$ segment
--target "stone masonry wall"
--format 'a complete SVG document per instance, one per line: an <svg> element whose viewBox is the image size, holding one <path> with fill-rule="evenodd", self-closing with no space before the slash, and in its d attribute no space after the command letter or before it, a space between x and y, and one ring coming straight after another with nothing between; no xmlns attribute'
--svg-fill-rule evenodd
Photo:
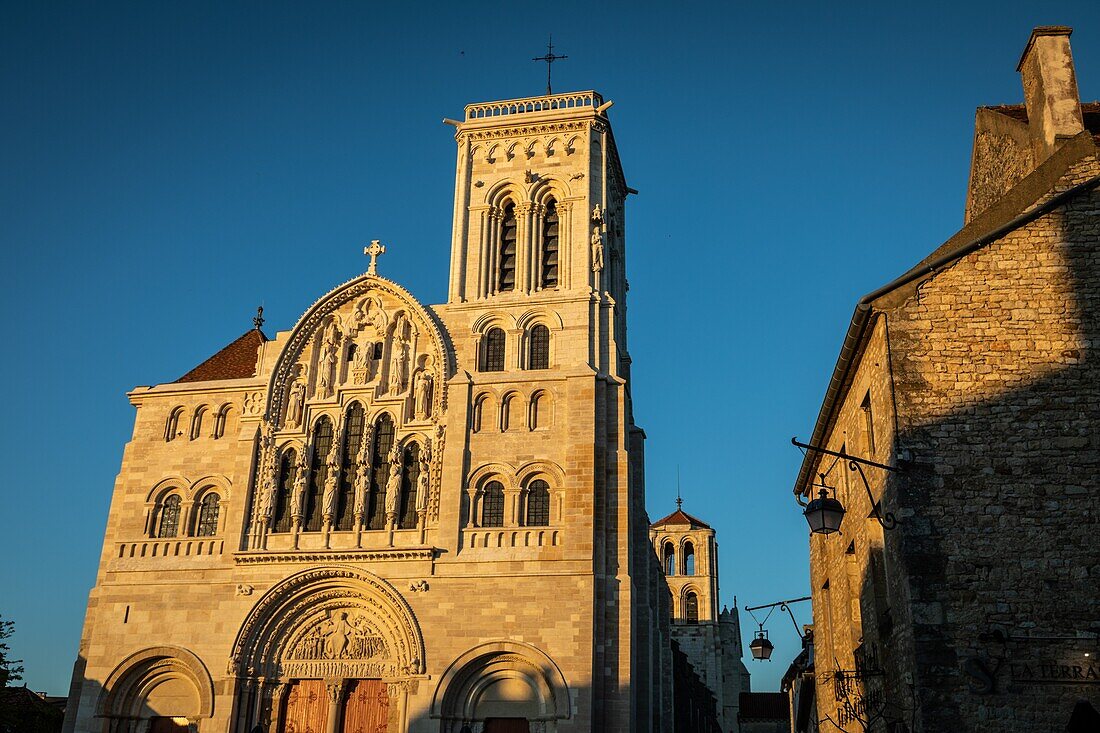
<svg viewBox="0 0 1100 733"><path fill-rule="evenodd" d="M912 454L914 467L898 483L904 525L894 538L910 597L914 682L921 696L916 730L1062 730L1077 699L1087 698L1100 708L1094 640L1084 638L1098 625L1100 602L1100 521L1095 504L1100 490L1100 359L1100 193L1095 189L966 257L925 283L888 317L898 406L899 446ZM1058 185L1059 191L1100 174L1095 157L1075 165Z"/></svg>

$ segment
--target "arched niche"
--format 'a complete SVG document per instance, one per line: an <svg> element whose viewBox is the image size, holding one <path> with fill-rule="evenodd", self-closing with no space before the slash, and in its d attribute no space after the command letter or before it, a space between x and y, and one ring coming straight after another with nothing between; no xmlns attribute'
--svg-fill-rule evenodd
<svg viewBox="0 0 1100 733"><path fill-rule="evenodd" d="M420 627L410 606L392 585L376 575L348 566L317 567L294 575L271 588L261 597L247 617L237 637L229 670L236 677L263 677L273 681L300 678L400 678L422 674L424 669L424 643Z"/></svg>
<svg viewBox="0 0 1100 733"><path fill-rule="evenodd" d="M544 652L529 644L504 640L483 644L471 649L454 661L439 680L431 704L431 717L442 720L442 729L459 731L464 724L481 723L487 718L524 718L533 723L541 723L541 730L549 732L556 730L556 721L570 718L571 706L568 685L558 666Z"/></svg>
<svg viewBox="0 0 1100 733"><path fill-rule="evenodd" d="M113 670L104 683L97 705L97 717L104 719L104 730L111 730L116 721L127 721L131 724L159 717L185 719L196 725L201 719L212 717L214 712L214 691L211 676L202 661L193 653L183 648L171 646L160 646L145 649L130 655Z"/></svg>

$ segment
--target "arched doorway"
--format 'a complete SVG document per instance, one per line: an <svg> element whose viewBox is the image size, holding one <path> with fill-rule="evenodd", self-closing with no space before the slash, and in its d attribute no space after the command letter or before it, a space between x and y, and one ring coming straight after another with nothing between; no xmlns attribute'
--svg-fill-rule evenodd
<svg viewBox="0 0 1100 733"><path fill-rule="evenodd" d="M209 672L198 657L186 649L169 646L147 648L129 656L119 664L106 680L97 707L97 717L104 721L104 733L183 733L201 729L201 722L213 715L213 685Z"/></svg>
<svg viewBox="0 0 1100 733"><path fill-rule="evenodd" d="M363 570L342 566L315 568L293 576L273 587L257 602L238 635L229 669L236 679L233 731L247 733L258 724L271 733L290 733L294 731L329 731L384 730L392 720L391 710L402 714L407 686L420 678L424 668L424 647L420 628L408 604L387 581ZM396 726L403 731L407 723L401 719Z"/></svg>
<svg viewBox="0 0 1100 733"><path fill-rule="evenodd" d="M497 641L475 647L455 660L441 678L432 701L431 715L441 721L441 733L553 733L557 728L557 721L570 716L569 690L560 669L547 655L532 645L510 641Z"/></svg>

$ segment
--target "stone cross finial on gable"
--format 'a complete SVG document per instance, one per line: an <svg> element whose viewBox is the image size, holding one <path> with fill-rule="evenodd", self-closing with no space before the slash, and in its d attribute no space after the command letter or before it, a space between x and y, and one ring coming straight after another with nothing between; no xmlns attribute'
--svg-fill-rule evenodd
<svg viewBox="0 0 1100 733"><path fill-rule="evenodd" d="M370 246L364 248L364 254L370 256L370 264L366 274L371 275L376 275L376 262L379 255L384 254L386 250L384 245L381 245L379 240L372 240Z"/></svg>

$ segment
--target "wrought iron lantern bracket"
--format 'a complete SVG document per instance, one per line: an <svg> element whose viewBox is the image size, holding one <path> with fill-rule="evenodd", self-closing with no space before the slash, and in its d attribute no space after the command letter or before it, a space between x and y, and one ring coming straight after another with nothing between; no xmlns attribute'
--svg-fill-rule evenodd
<svg viewBox="0 0 1100 733"><path fill-rule="evenodd" d="M791 443L797 447L835 457L847 461L849 470L858 473L866 491L875 518L883 528L889 530L894 528L900 523L892 512L882 512L879 503L873 497L863 466L870 466L894 473L899 473L904 470L899 466L892 466L853 456L842 451L834 451L818 446L799 442L796 437L792 437ZM797 493L796 500L803 507L808 506Z"/></svg>

